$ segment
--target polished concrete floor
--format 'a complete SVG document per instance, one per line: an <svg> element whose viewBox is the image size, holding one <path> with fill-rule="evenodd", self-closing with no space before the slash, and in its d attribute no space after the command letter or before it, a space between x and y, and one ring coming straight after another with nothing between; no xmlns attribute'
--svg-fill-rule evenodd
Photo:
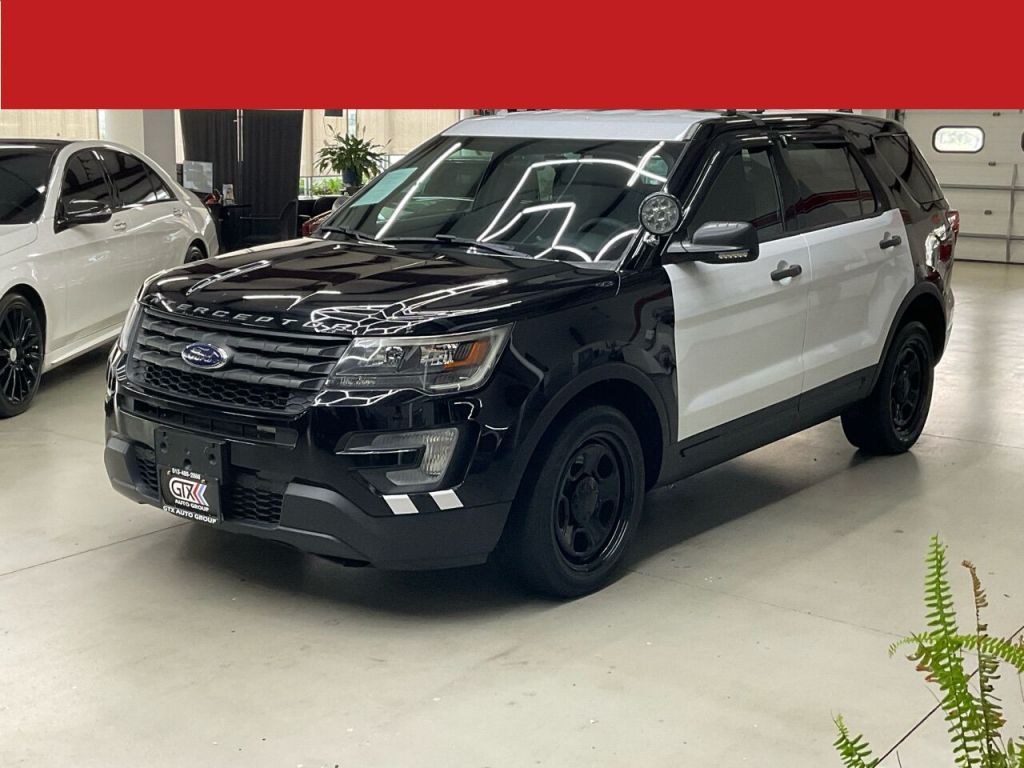
<svg viewBox="0 0 1024 768"><path fill-rule="evenodd" d="M956 275L958 302L955 334L937 376L936 395L926 433L913 453L890 459L856 455L833 421L651 495L639 545L623 579L599 594L566 605L539 600L508 586L491 566L448 572L400 574L345 569L258 541L220 535L130 503L108 488L101 460L103 354L91 355L48 376L34 409L0 427L0 766L337 766L382 767L631 766L835 766L831 714L840 712L882 752L892 746L933 708L935 700L910 663L885 654L892 639L923 626L923 557L929 535L938 531L949 544L954 563L968 556L979 564L989 590L993 631L1009 633L1024 624L1021 547L1024 474L1024 268L960 263ZM900 748L903 765L936 765L945 751L940 720L934 716ZM953 568L959 595L967 594L964 574Z"/></svg>

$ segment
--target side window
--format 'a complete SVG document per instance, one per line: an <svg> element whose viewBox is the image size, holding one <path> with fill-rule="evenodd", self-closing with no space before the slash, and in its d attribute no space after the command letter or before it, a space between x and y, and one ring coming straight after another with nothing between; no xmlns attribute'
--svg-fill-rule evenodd
<svg viewBox="0 0 1024 768"><path fill-rule="evenodd" d="M153 198L157 203L174 199L174 195L160 176L149 166L145 166L149 177L149 180L153 190Z"/></svg>
<svg viewBox="0 0 1024 768"><path fill-rule="evenodd" d="M942 199L943 195L930 170L908 137L904 135L880 135L873 140L879 154L892 171L904 182L914 199L921 203L933 202Z"/></svg>
<svg viewBox="0 0 1024 768"><path fill-rule="evenodd" d="M877 208L877 203L862 170L846 145L794 142L785 147L784 156L795 185L796 200L794 207L798 227L805 230L841 224L873 214Z"/></svg>
<svg viewBox="0 0 1024 768"><path fill-rule="evenodd" d="M154 201L155 197L146 166L137 158L125 153L108 150L102 150L102 157L109 176L117 191L122 206L138 205Z"/></svg>
<svg viewBox="0 0 1024 768"><path fill-rule="evenodd" d="M775 174L767 148L739 151L728 158L703 199L699 204L687 228L690 237L703 224L709 222L748 222L754 225L762 242L781 236L783 232L781 210Z"/></svg>
<svg viewBox="0 0 1024 768"><path fill-rule="evenodd" d="M66 165L61 190L61 202L72 199L93 200L100 202L113 208L114 202L109 185L104 175L102 167L92 150L82 150L71 156Z"/></svg>

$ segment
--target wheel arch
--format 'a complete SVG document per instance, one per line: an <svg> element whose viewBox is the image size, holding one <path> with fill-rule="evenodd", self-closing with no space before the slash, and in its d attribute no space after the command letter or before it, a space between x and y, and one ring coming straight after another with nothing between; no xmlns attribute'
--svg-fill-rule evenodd
<svg viewBox="0 0 1024 768"><path fill-rule="evenodd" d="M882 364L888 355L893 340L899 329L909 322L920 321L928 331L932 344L934 359L937 364L943 354L946 340L947 318L945 304L937 287L930 283L918 283L906 296L897 311L889 330L872 384L872 389L881 373Z"/></svg>
<svg viewBox="0 0 1024 768"><path fill-rule="evenodd" d="M48 324L48 320L45 302L37 289L27 282L19 282L12 285L0 294L0 298L15 293L24 297L32 306L37 313L42 324L44 340L46 339Z"/></svg>
<svg viewBox="0 0 1024 768"><path fill-rule="evenodd" d="M601 404L616 408L625 414L636 430L643 446L646 484L649 488L656 484L661 471L667 436L671 434L668 416L664 403L653 383L634 368L624 364L613 363L598 367L576 377L553 397L538 415L526 437L516 448L516 490L521 483L537 449L544 438L585 407Z"/></svg>

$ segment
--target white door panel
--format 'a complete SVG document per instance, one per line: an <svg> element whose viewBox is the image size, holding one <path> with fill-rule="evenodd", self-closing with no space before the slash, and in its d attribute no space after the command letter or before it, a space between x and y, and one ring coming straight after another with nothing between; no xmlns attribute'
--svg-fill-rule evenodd
<svg viewBox="0 0 1024 768"><path fill-rule="evenodd" d="M806 342L804 348L805 377L802 390L807 391L878 363L887 334L900 304L915 282L907 234L899 210L892 210L881 215L811 232L805 234L811 267L807 289L809 293ZM900 245L883 250L878 245L887 235L900 237Z"/></svg>
<svg viewBox="0 0 1024 768"><path fill-rule="evenodd" d="M802 235L762 243L757 261L727 265L692 263L665 266L671 285L674 307L678 397L678 440L682 439L800 395L803 373L802 353L807 307L808 250ZM782 262L803 267L803 275L774 282L770 275Z"/></svg>

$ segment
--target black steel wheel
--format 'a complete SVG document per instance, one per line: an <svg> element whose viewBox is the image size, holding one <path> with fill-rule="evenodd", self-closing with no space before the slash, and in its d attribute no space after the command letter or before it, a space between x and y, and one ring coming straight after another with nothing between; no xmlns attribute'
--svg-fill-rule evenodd
<svg viewBox="0 0 1024 768"><path fill-rule="evenodd" d="M38 389L43 368L44 341L42 325L34 307L20 294L12 293L0 299L0 418L15 416L27 410Z"/></svg>
<svg viewBox="0 0 1024 768"><path fill-rule="evenodd" d="M571 567L585 569L602 560L607 550L616 546L624 531L623 501L626 495L626 485L629 465L624 456L624 447L614 434L597 434L589 438L579 446L563 470L553 519L556 540L564 558Z"/></svg>
<svg viewBox="0 0 1024 768"><path fill-rule="evenodd" d="M896 333L878 376L876 385L870 396L842 414L842 425L848 440L855 446L869 453L892 454L904 452L914 445L921 435L929 412L933 386L934 359L931 340L926 328L919 322L914 321L906 324Z"/></svg>
<svg viewBox="0 0 1024 768"><path fill-rule="evenodd" d="M582 410L546 435L523 480L499 548L499 556L531 589L560 598L576 597L596 591L611 581L621 564L638 523L644 496L644 472L643 449L634 427L621 412L608 406L595 405Z"/></svg>

